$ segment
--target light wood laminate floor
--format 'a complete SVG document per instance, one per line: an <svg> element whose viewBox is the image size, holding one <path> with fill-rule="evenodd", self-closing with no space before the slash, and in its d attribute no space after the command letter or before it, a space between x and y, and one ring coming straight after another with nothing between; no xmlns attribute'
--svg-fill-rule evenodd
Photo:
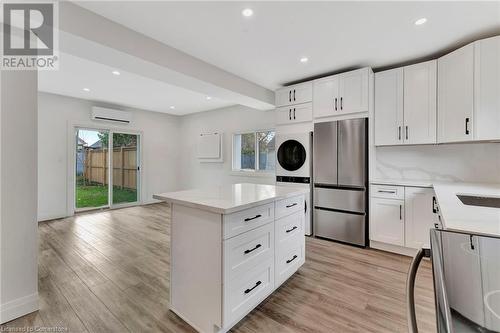
<svg viewBox="0 0 500 333"><path fill-rule="evenodd" d="M168 310L169 278L169 235L170 209L165 203L117 210L97 212L39 224L39 284L40 310L34 313L2 325L2 329L17 327L62 327L74 332L194 332L189 326ZM306 244L306 263L296 274L237 325L232 331L249 333L262 332L406 332L405 281L410 258L368 249L360 249L323 240L308 238ZM418 273L416 290L417 312L421 332L435 332L435 326L431 268L429 262L424 262Z"/></svg>

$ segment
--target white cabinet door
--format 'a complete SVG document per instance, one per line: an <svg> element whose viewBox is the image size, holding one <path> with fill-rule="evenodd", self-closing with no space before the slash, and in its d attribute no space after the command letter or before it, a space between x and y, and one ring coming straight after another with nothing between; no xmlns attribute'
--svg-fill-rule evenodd
<svg viewBox="0 0 500 333"><path fill-rule="evenodd" d="M372 217L370 223L371 234L370 239L372 240L386 243L400 246L404 246L404 200L399 200L376 198L372 198Z"/></svg>
<svg viewBox="0 0 500 333"><path fill-rule="evenodd" d="M437 77L437 64L436 60L426 62L404 67L404 137L405 143L412 144L425 144L436 143L436 120L437 115L436 111Z"/></svg>
<svg viewBox="0 0 500 333"><path fill-rule="evenodd" d="M315 80L313 84L313 112L314 118L336 115L340 109L340 101L338 96L339 88L339 76L333 76L326 78Z"/></svg>
<svg viewBox="0 0 500 333"><path fill-rule="evenodd" d="M433 204L434 190L430 188L405 187L405 246L418 249L424 247L429 248L430 244L430 229L434 229L434 223L439 223L437 214L433 212Z"/></svg>
<svg viewBox="0 0 500 333"><path fill-rule="evenodd" d="M472 140L473 136L472 130L473 114L474 44L469 44L438 59L438 142L456 142Z"/></svg>
<svg viewBox="0 0 500 333"><path fill-rule="evenodd" d="M367 112L369 103L369 69L366 68L361 69L341 74L339 82L339 95L340 99L338 112L342 114L362 112Z"/></svg>
<svg viewBox="0 0 500 333"><path fill-rule="evenodd" d="M474 98L475 102L474 123L474 140L483 140L500 139L500 36L479 41L475 43L475 94Z"/></svg>
<svg viewBox="0 0 500 333"><path fill-rule="evenodd" d="M285 125L295 123L303 122L307 122L312 120L312 103L304 103L304 104L282 107L276 109L276 125Z"/></svg>
<svg viewBox="0 0 500 333"><path fill-rule="evenodd" d="M403 91L403 67L381 72L375 74L375 114L374 118L375 141L375 145L379 146L386 145L397 145L403 142Z"/></svg>
<svg viewBox="0 0 500 333"><path fill-rule="evenodd" d="M300 84L290 86L277 90L275 94L275 102L276 106L285 106L299 104L313 101L312 100L312 82L307 82Z"/></svg>

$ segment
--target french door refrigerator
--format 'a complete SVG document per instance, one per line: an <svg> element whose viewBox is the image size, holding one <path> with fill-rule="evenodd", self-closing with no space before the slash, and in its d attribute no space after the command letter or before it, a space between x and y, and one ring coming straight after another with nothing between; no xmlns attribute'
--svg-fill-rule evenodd
<svg viewBox="0 0 500 333"><path fill-rule="evenodd" d="M368 167L367 146L367 118L362 118L320 123L314 124L313 168L314 190L314 236L365 247L368 239L367 211Z"/></svg>

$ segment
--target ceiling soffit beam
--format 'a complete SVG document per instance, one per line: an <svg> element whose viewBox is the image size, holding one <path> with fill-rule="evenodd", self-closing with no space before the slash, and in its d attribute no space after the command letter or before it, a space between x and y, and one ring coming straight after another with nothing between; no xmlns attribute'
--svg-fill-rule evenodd
<svg viewBox="0 0 500 333"><path fill-rule="evenodd" d="M274 92L169 46L67 1L59 2L60 51L127 71L200 93L231 102L262 110L274 109Z"/></svg>

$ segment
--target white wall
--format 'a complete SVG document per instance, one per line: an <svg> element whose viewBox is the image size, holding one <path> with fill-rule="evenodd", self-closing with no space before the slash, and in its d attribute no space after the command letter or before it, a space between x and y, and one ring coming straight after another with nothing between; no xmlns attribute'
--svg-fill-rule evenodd
<svg viewBox="0 0 500 333"><path fill-rule="evenodd" d="M500 183L500 143L467 143L463 144L453 144L410 146L376 147L376 167L375 178L418 180L458 181L475 182L489 182Z"/></svg>
<svg viewBox="0 0 500 333"><path fill-rule="evenodd" d="M177 170L179 155L179 117L156 112L122 108L133 112L133 122L129 125L118 126L102 122L94 122L90 120L91 106L97 106L114 107L112 106L69 97L45 93L39 93L38 111L39 115L38 127L39 183L38 220L44 220L62 217L70 215L72 185L73 181L68 178L68 158L73 159L73 147L69 147L70 136L74 125L107 127L117 129L142 132L142 164L143 182L141 188L142 202L147 203L153 202L152 194L176 190L178 186L177 177Z"/></svg>
<svg viewBox="0 0 500 333"><path fill-rule="evenodd" d="M38 250L36 217L37 211L37 71L1 71L0 117L0 238L0 324L38 309L37 270L37 256Z"/></svg>
<svg viewBox="0 0 500 333"><path fill-rule="evenodd" d="M186 189L221 184L228 184L244 182L253 183L274 184L275 180L274 172L270 175L257 177L243 176L237 172L232 172L231 150L232 146L232 134L240 131L264 129L273 129L275 122L274 111L260 111L242 106L232 106L226 108L183 116L180 131L182 135L179 175L179 188ZM208 132L222 132L224 136L223 155L224 159L223 163L200 163L196 157L197 151L196 147L198 134Z"/></svg>

